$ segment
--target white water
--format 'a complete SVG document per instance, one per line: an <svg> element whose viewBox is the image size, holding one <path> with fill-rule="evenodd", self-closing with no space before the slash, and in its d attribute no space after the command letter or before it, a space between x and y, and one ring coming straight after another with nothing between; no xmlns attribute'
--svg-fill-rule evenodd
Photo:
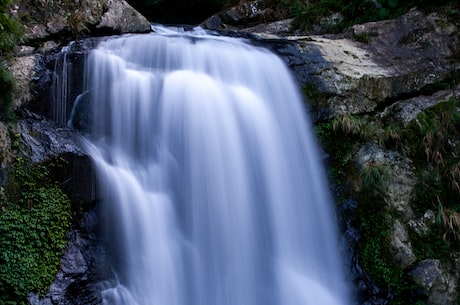
<svg viewBox="0 0 460 305"><path fill-rule="evenodd" d="M322 163L297 88L283 62L269 51L246 44L243 40L205 35L198 32L180 34L164 30L159 34L125 36L104 41L89 55L87 85L93 107L93 130L88 148L98 167L101 190L109 226L109 238L113 244L113 268L118 279L103 291L104 305L328 305L350 304L339 254L334 214Z"/></svg>

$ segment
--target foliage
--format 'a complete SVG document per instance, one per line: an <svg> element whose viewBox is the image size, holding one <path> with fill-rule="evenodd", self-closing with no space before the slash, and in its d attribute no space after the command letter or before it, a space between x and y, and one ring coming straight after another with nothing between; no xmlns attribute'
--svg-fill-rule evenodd
<svg viewBox="0 0 460 305"><path fill-rule="evenodd" d="M378 117L369 118L367 114L362 116L346 114L338 116L331 120L317 124L316 133L330 157L330 176L339 187L335 189L341 192L340 198L346 190L348 181L360 181L360 193L351 192L350 195L359 197L355 220L361 236L356 249L363 269L381 290L388 291L393 297L389 304L407 304L408 298L414 298L412 303L423 301L414 296L410 296L411 292L417 289L409 278L406 272L392 263L392 255L388 248L388 240L391 230L388 215L392 213L386 204L382 195L386 189L390 171L389 166L375 161L366 163L358 172L351 162L354 151L364 143L371 142L378 143L383 149L398 150L412 160L417 171L418 183L415 187L411 207L420 218L428 209L437 212L438 221L424 233L408 230L414 253L419 260L428 259L444 259L451 253L460 250L458 240L460 236L460 161L458 147L460 136L460 101L453 98L425 110L406 126L396 123L390 117L382 120Z"/></svg>
<svg viewBox="0 0 460 305"><path fill-rule="evenodd" d="M24 32L23 26L15 19L10 16L7 12L8 5L10 4L11 0L0 0L0 79L0 119L10 121L14 119L14 113L12 107L12 99L11 94L14 88L15 84L14 78L5 66L4 59L12 53L15 47L22 39Z"/></svg>
<svg viewBox="0 0 460 305"><path fill-rule="evenodd" d="M388 185L390 170L389 166L383 163L372 161L365 164L360 171L359 175L362 188L370 192L380 193L384 192Z"/></svg>
<svg viewBox="0 0 460 305"><path fill-rule="evenodd" d="M15 47L19 41L21 41L24 30L23 26L15 19L10 16L7 12L8 5L11 3L11 0L0 0L0 32L2 33L0 36L0 56L4 56L8 54Z"/></svg>
<svg viewBox="0 0 460 305"><path fill-rule="evenodd" d="M358 135L362 132L364 124L363 120L356 116L349 114L345 113L336 117L332 120L332 128L334 132L343 134L343 135L347 136Z"/></svg>
<svg viewBox="0 0 460 305"><path fill-rule="evenodd" d="M453 142L460 138L460 102L453 98L449 100L427 109L413 120L402 133L403 152L416 162L419 167L425 169L419 176L419 181L420 187L417 191L416 196L417 202L425 203L425 208L430 208L436 210L439 200L446 208L457 209L460 205L458 200L460 193L460 158L455 150L455 145ZM436 193L432 194L433 189L437 189Z"/></svg>
<svg viewBox="0 0 460 305"><path fill-rule="evenodd" d="M65 242L65 234L70 228L71 213L69 200L59 187L50 180L48 170L44 165L32 166L20 157L16 163L8 185L5 190L0 202L0 304L26 304L26 297L29 292L43 293L47 291L59 267L59 262Z"/></svg>
<svg viewBox="0 0 460 305"><path fill-rule="evenodd" d="M329 156L329 162L328 166L329 170L329 175L336 187L341 188L344 186L344 181L355 144L357 142L356 137L352 136L347 137L340 134L338 129L333 129L333 120L320 123L315 126L315 133L324 148L326 149Z"/></svg>
<svg viewBox="0 0 460 305"><path fill-rule="evenodd" d="M360 221L361 242L358 246L358 253L360 254L362 266L368 275L381 287L388 287L393 289L397 289L401 286L400 283L402 276L402 271L394 267L388 259L390 256L387 247L390 230L385 217L385 211L382 207L385 205L380 199L372 203L373 207L366 206L361 208Z"/></svg>
<svg viewBox="0 0 460 305"><path fill-rule="evenodd" d="M329 30L333 32L340 31L351 25L365 22L382 20L397 17L408 11L411 8L416 6L427 11L433 10L443 4L456 4L456 2L451 0L444 0L438 1L435 5L432 1L424 0L398 1L399 0L354 0L350 1L338 0L283 0L279 1L268 1L271 2L278 2L277 9L283 9L288 12L290 16L294 18L294 27L306 30L310 29L314 24L318 24L325 18L335 13L340 13L344 18L337 24L332 24ZM358 39L367 40L369 37L358 37Z"/></svg>

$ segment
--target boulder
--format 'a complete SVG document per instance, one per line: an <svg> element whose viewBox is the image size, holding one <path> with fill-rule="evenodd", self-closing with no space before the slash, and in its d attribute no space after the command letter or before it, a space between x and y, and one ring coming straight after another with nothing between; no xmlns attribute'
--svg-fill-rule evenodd
<svg viewBox="0 0 460 305"><path fill-rule="evenodd" d="M413 280L422 288L423 292L428 298L428 304L445 305L453 305L457 304L457 291L456 293L458 278L458 269L456 275L453 275L442 267L441 262L435 259L428 259L419 262L415 265L410 274Z"/></svg>
<svg viewBox="0 0 460 305"><path fill-rule="evenodd" d="M11 62L9 69L16 80L16 87L13 93L13 107L16 108L33 99L33 94L32 81L35 76L35 55L28 55L24 56L15 57Z"/></svg>
<svg viewBox="0 0 460 305"><path fill-rule="evenodd" d="M255 25L274 20L276 15L273 9L266 7L263 0L257 0L253 1L242 1L237 5L228 9L226 9L210 17L203 22L201 26L207 29L215 30L232 29L240 29L246 28L252 25Z"/></svg>

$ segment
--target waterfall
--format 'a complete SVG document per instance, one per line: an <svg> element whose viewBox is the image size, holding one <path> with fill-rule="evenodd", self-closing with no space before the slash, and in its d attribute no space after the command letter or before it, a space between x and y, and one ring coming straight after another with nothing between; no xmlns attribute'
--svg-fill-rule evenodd
<svg viewBox="0 0 460 305"><path fill-rule="evenodd" d="M54 73L52 79L52 88L53 88L51 97L50 114L52 120L60 124L66 125L67 109L66 104L67 104L70 81L71 68L67 58L69 49L70 49L73 43L73 42L67 46L63 47L59 55L56 59L54 67Z"/></svg>
<svg viewBox="0 0 460 305"><path fill-rule="evenodd" d="M116 279L103 289L103 305L329 305L350 304L349 296L339 252L336 221L321 158L297 87L283 61L266 49L254 46L242 39L209 35L199 31L181 32L157 28L157 33L121 36L103 41L88 55L85 91L92 106L91 128L87 148L98 169L99 185L113 257L111 262Z"/></svg>

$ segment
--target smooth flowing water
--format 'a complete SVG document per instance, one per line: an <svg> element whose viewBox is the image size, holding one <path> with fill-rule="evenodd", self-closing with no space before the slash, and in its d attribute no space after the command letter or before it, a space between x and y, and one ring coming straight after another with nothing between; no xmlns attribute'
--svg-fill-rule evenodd
<svg viewBox="0 0 460 305"><path fill-rule="evenodd" d="M97 166L113 255L112 267L118 279L103 291L104 305L324 305L349 304L349 299L339 252L336 221L322 163L298 89L284 63L276 56L263 48L252 46L241 39L205 35L199 31L180 33L162 29L158 34L130 35L106 40L90 53L87 64L87 89L92 105L92 128L88 148Z"/></svg>

